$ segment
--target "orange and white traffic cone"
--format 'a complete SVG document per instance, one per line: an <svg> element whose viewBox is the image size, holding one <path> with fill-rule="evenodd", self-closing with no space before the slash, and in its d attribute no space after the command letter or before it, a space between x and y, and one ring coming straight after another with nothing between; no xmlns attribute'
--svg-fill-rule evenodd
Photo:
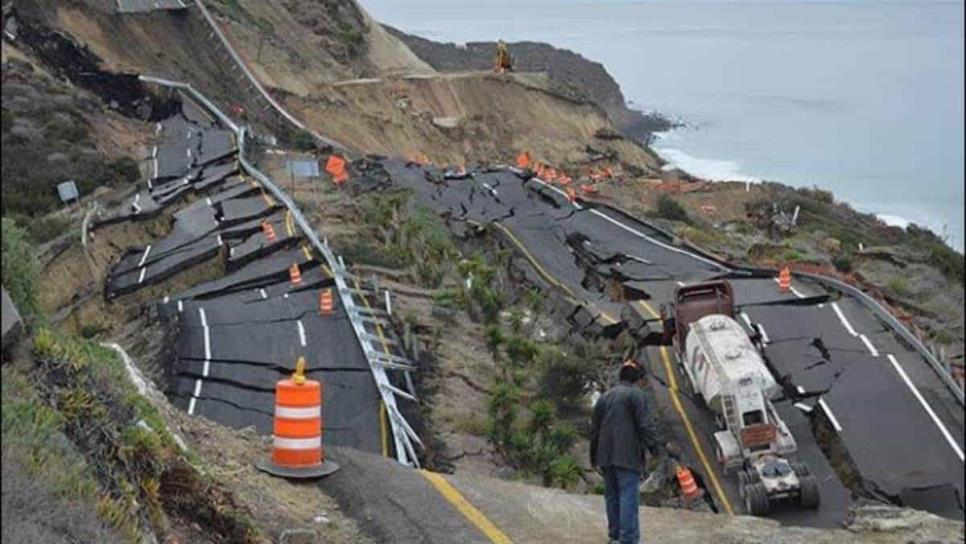
<svg viewBox="0 0 966 544"><path fill-rule="evenodd" d="M779 288L780 292L786 292L790 291L791 287L791 275L789 267L785 265L781 270L779 274L778 279Z"/></svg>
<svg viewBox="0 0 966 544"><path fill-rule="evenodd" d="M272 243L276 241L276 234L272 224L266 221L262 223L262 227L264 236L269 243Z"/></svg>
<svg viewBox="0 0 966 544"><path fill-rule="evenodd" d="M255 464L258 469L273 475L288 478L317 478L329 475L339 470L339 466L325 458L325 453L322 443L323 431L322 410L323 394L321 382L305 378L305 359L301 356L297 362L295 371L291 377L277 382L273 429L273 447L270 461Z"/></svg>
<svg viewBox="0 0 966 544"><path fill-rule="evenodd" d="M688 468L678 465L676 468L676 476L686 505L690 506L691 502L701 496L702 492L698 487L691 472Z"/></svg>
<svg viewBox="0 0 966 544"><path fill-rule="evenodd" d="M301 273L299 267L297 263L293 263L289 269L290 280L293 285L297 286L302 284L302 278Z"/></svg>
<svg viewBox="0 0 966 544"><path fill-rule="evenodd" d="M325 288L320 293L320 314L325 315L331 315L334 311L334 300L332 290L331 288Z"/></svg>

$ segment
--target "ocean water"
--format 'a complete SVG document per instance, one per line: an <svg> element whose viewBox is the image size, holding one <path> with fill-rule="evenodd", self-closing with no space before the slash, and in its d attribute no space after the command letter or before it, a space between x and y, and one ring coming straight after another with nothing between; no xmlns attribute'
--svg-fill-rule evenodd
<svg viewBox="0 0 966 544"><path fill-rule="evenodd" d="M664 135L654 146L664 158L695 174L709 179L773 180L795 185L824 187L859 210L875 213L892 224L919 223L948 238L951 245L962 251L964 229L964 3L927 1L752 1L480 0L471 4L446 0L361 0L373 17L410 33L439 41L460 43L495 39L544 41L567 48L606 65L633 107L659 111L688 125Z"/></svg>

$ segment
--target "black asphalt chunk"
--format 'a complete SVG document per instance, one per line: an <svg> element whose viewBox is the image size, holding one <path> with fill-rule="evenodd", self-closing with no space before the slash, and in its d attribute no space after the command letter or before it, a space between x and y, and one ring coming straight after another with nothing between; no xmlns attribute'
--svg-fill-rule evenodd
<svg viewBox="0 0 966 544"><path fill-rule="evenodd" d="M298 231L294 228L294 224L287 213L277 213L258 222L257 230L250 233L247 237L233 241L230 246L228 261L229 269L234 269L247 263L290 245L299 238ZM261 226L263 222L268 223L275 239L270 239ZM244 224L250 227L254 220ZM232 234L244 232L235 230Z"/></svg>
<svg viewBox="0 0 966 544"><path fill-rule="evenodd" d="M112 274L119 274L127 272L139 267L152 264L174 253L185 249L202 238L214 235L219 223L215 219L215 209L208 207L198 207L192 209L191 213L183 215L176 221L169 235L145 248L138 248L125 254L117 266L112 269Z"/></svg>
<svg viewBox="0 0 966 544"><path fill-rule="evenodd" d="M302 273L311 268L318 266L319 262L307 250L307 246L300 246L288 249L255 261L221 278L200 284L170 297L172 301L185 300L190 298L218 296L232 292L259 288L289 280L289 268L294 264L298 264Z"/></svg>
<svg viewBox="0 0 966 544"><path fill-rule="evenodd" d="M798 448L797 458L808 466L809 471L818 481L820 493L820 507L816 510L803 509L794 503L778 504L770 516L786 525L805 525L832 528L839 528L845 523L851 502L851 493L842 483L814 438L808 415L790 401L774 403L776 410L796 439Z"/></svg>
<svg viewBox="0 0 966 544"><path fill-rule="evenodd" d="M323 383L323 445L346 446L356 449L376 453L381 452L381 442L379 416L380 398L370 372L338 371L309 371L308 376ZM193 413L235 428L254 426L260 434L272 433L272 416L274 409L274 389L276 381L288 375L266 370L264 374L264 386L254 389L227 381L221 381L211 374L213 379L202 379L199 394L195 402ZM176 404L187 410L198 386L198 375L186 374L174 379L168 393L178 398ZM243 365L224 365L218 368L209 365L209 372L224 372L233 377ZM192 362L192 370L197 371L197 362Z"/></svg>
<svg viewBox="0 0 966 544"><path fill-rule="evenodd" d="M893 393L904 385L896 384L899 379L891 365L881 359L868 356L864 363L847 367L837 379L830 392L822 396L842 428L839 434L865 480L888 495L898 496L904 489L951 484L961 488L964 480L963 463L956 458L937 427L925 418L923 408L912 395L897 395ZM933 444L938 447L923 447Z"/></svg>
<svg viewBox="0 0 966 544"><path fill-rule="evenodd" d="M193 265L203 262L217 256L221 248L222 242L216 237L205 237L175 251L170 252L165 256L151 263L116 275L108 276L106 290L108 298L116 297L122 294L133 292L143 287L158 283Z"/></svg>
<svg viewBox="0 0 966 544"><path fill-rule="evenodd" d="M199 179L193 183L194 190L206 190L218 184L223 182L238 171L237 162L233 161L230 163L206 167L200 175Z"/></svg>
<svg viewBox="0 0 966 544"><path fill-rule="evenodd" d="M226 226L230 226L256 218L264 217L273 213L280 207L278 203L266 195L260 196L232 199L222 201L219 205L221 212L221 220Z"/></svg>

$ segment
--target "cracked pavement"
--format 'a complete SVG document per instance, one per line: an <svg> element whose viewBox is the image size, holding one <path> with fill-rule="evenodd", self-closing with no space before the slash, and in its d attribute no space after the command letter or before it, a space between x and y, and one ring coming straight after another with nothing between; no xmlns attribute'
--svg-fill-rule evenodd
<svg viewBox="0 0 966 544"><path fill-rule="evenodd" d="M661 232L616 210L586 202L570 203L561 190L508 169L489 168L450 180L436 167L410 164L398 159L384 159L376 162L394 186L414 190L415 200L451 221L498 225L541 273L538 282L564 291L574 307L569 315L577 328L598 333L601 326L637 328L657 321L656 308L669 300L676 286L725 276L732 284L744 324L750 329L755 322L763 329L765 356L786 390L786 398L775 405L798 441L798 455L819 479L823 504L817 511L781 507L771 516L785 523L831 527L842 524L854 491L954 518L963 519L963 411L923 358L904 344L857 301L826 290L822 285L796 278L790 292L780 292L775 279L737 270L677 247ZM694 467L701 467L696 439L707 458L713 449L708 438L715 428L711 415L682 393L683 408L698 431L692 441L688 427L672 411L673 400L666 389L655 388L677 442L690 445L686 461ZM849 453L865 489L847 490L827 458L828 444L820 444L816 434L817 417L835 430L835 437ZM658 349L647 349L648 364L660 385L670 383L669 368L679 384L682 376L670 362L666 366ZM711 464L723 488L718 497L740 507L733 478ZM606 294L619 284L619 301ZM367 175L381 176L377 168Z"/></svg>

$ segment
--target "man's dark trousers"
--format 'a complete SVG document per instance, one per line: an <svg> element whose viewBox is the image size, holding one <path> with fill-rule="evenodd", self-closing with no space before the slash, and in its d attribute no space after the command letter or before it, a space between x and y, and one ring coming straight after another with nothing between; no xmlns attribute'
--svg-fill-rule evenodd
<svg viewBox="0 0 966 544"><path fill-rule="evenodd" d="M618 541L622 544L639 544L640 540L639 513L639 495L640 475L638 471L621 468L613 466L602 467L604 482L604 491L608 525L608 536L611 541Z"/></svg>

